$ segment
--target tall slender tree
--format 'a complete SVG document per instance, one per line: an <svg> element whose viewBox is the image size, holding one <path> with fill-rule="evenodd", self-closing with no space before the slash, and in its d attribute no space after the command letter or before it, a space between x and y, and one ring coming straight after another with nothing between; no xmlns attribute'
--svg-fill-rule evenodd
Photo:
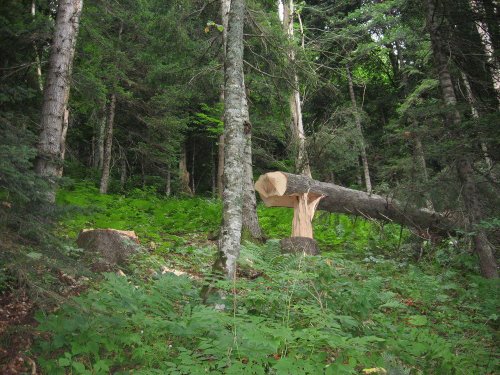
<svg viewBox="0 0 500 375"><path fill-rule="evenodd" d="M106 129L106 137L105 137L103 154L102 171L100 186L100 194L106 194L108 190L109 181L111 164L113 141L113 132L117 100L117 80L116 76L112 83L112 90L110 100L109 111L109 115L107 124ZM120 23L118 34L118 42L121 42L122 34L124 25L122 20Z"/></svg>
<svg viewBox="0 0 500 375"><path fill-rule="evenodd" d="M311 177L311 172L306 147L306 140L303 123L302 108L302 103L299 88L299 79L295 70L296 58L295 51L293 47L294 37L294 4L293 0L280 0L278 5L284 31L290 43L290 47L288 51L288 60L293 69L292 92L289 99L290 111L292 119L291 123L292 143L296 150L295 163L296 172Z"/></svg>
<svg viewBox="0 0 500 375"><path fill-rule="evenodd" d="M372 186L367 155L366 148L366 144L362 130L361 117L357 107L356 96L355 97L354 86L351 71L349 65L346 65L346 70L348 79L349 91L351 101L353 109L356 127L358 134L359 140L358 140L365 182L366 190L370 195L372 191Z"/></svg>
<svg viewBox="0 0 500 375"><path fill-rule="evenodd" d="M41 121L41 132L38 147L38 155L35 166L36 172L50 181L51 189L47 196L48 201L55 202L56 182L57 178L61 176L63 167L65 138L68 121L68 104L71 82L71 74L74 55L79 26L80 17L83 5L83 0L60 0L58 7L56 21L51 48L50 58L44 94Z"/></svg>
<svg viewBox="0 0 500 375"><path fill-rule="evenodd" d="M243 107L245 93L244 86L243 59L243 31L245 8L245 0L232 0L229 14L227 36L227 49L225 61L224 88L225 95L224 100L224 134L225 142L223 208L223 218L219 243L219 254L224 271L228 278L234 278L236 274L236 262L239 255L242 224L243 183L244 169L243 157L244 143L244 133L245 115Z"/></svg>
<svg viewBox="0 0 500 375"><path fill-rule="evenodd" d="M468 221L474 232L473 236L475 249L478 256L482 274L488 278L498 278L498 271L496 261L494 256L493 247L489 241L485 232L479 225L483 217L482 209L477 185L475 179L472 164L468 156L464 153L456 157L456 168L462 188L463 199L467 214ZM427 26L430 34L433 53L441 89L442 97L445 104L448 108L447 121L450 131L457 133L462 121L462 117L457 107L457 100L448 64L447 54L445 49L446 43L442 30L442 8L444 5L441 0L427 0Z"/></svg>

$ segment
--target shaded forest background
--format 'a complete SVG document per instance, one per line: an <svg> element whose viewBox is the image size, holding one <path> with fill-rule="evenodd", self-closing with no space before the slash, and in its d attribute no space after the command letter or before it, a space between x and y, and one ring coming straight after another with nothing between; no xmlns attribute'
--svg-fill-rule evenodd
<svg viewBox="0 0 500 375"><path fill-rule="evenodd" d="M299 93L308 162L315 179L398 198L410 206L426 207L468 223L467 233L487 231L491 243L498 246L498 158L499 126L498 57L499 29L496 20L498 9L493 1L430 2L425 8L420 1L347 1L296 3L293 12L293 36L284 32L275 2L249 2L245 15L245 44L244 69L251 124L254 176L272 170L299 171L297 155L301 152L293 134L290 96ZM162 195L186 195L216 196L221 194L223 159L223 27L218 2L179 1L166 3L150 0L113 2L89 1L85 3L74 58L67 121L58 168L65 170L61 182L87 180L100 185L101 193L148 189ZM45 157L36 148L40 132L39 121L57 4L53 2L5 1L2 5L1 125L2 159L1 166L2 221L11 229L35 240L54 207L43 203L48 180L32 169L33 160ZM452 105L439 89L443 71L449 72L457 103ZM464 159L469 163L466 181L473 182L475 194L470 194L463 176L457 175L456 162ZM467 206L468 195L475 196L475 204ZM415 233L425 239L429 234Z"/></svg>
<svg viewBox="0 0 500 375"><path fill-rule="evenodd" d="M375 220L322 215L314 222L317 241L326 255L298 262L280 255L276 241L260 246L243 241L240 271L243 310L238 323L249 342L249 355L232 359L235 372L248 363L263 371L313 371L300 366L333 365L329 371L359 372L367 351L374 354L369 365L395 366L395 373L467 373L468 369L494 371L494 329L498 327L496 283L479 277L498 278L497 260L500 243L500 111L500 33L498 4L492 0L347 0L284 2L247 0L244 15L244 88L249 116L242 129L251 142L253 177L273 171L309 175L314 179L398 200L406 208L425 208L457 224L454 231L436 233L424 227L387 225ZM53 156L44 150L44 108L55 47L58 14L68 1L5 0L0 5L0 309L8 305L17 293L31 303L28 318L41 307L41 329L60 339L60 348L38 343L41 367L50 372L63 367L82 373L109 369L162 368L173 360L181 374L210 368L224 373L229 367L220 351L231 316L213 314L199 299L200 285L178 279L165 280L148 272L162 261L204 277L230 293L232 287L208 276L214 261L213 244L227 197L223 197L224 153L229 125L224 123L224 67L227 75L226 36L228 28L220 10L228 1L178 0L84 0L69 77L60 87L71 91L59 119L62 133ZM194 308L196 319L218 326L222 335L206 346L186 346L191 355L158 353L153 335L140 343L157 354L130 359L128 349L120 354L104 350L101 358L90 350L66 356L85 328L67 322L84 320L81 312L66 305L59 317L48 314L54 306L89 288L89 278L101 286L79 300L83 310L94 303L104 303L95 315L109 341L116 330L132 341L108 344L134 348L139 322L126 320L118 329L106 320L123 300L134 300L139 292L145 305L155 309L170 282L173 297ZM81 251L72 243L79 230L92 225L136 230L148 255L124 269L142 291L137 292L116 276L108 274L105 280L90 272ZM287 209L266 210L259 201L258 211L265 237L288 237L291 214ZM325 343L320 329L305 340L301 330L325 319L334 315L331 328L343 340ZM193 329L191 338L163 326L169 337L206 345L203 329ZM203 358L193 365L194 353L213 349L222 362L215 364ZM246 336L264 325L273 333L265 339ZM173 319L187 326L190 317L170 306ZM325 309L320 298L309 300L313 290L339 308ZM309 340L322 349L313 355L301 351ZM269 352L254 350L255 341L271 343ZM150 321L152 327L165 319L160 313ZM467 306L453 324L450 319L463 305ZM303 312L319 301L312 317ZM255 305L252 292L267 298ZM290 316L293 297L299 314ZM412 315L400 320L398 308ZM467 335L467 349L457 349ZM337 361L323 358L323 349ZM289 351L289 344L306 340ZM478 331L486 338L478 344ZM288 318L286 329L278 325Z"/></svg>

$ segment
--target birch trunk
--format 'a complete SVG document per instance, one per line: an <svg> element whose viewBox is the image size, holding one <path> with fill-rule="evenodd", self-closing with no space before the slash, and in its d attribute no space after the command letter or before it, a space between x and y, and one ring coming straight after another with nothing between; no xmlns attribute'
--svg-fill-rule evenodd
<svg viewBox="0 0 500 375"><path fill-rule="evenodd" d="M105 134L105 138L103 159L103 163L101 179L100 184L100 194L106 194L108 190L111 162L112 152L113 130L115 113L116 105L116 94L113 93L110 100L109 115L108 121Z"/></svg>
<svg viewBox="0 0 500 375"><path fill-rule="evenodd" d="M249 115L248 103L245 86L243 81L243 91L241 104L244 118L244 133L245 141L243 155L243 196L242 219L242 233L243 237L249 237L249 239L259 242L263 241L263 236L261 228L259 224L256 207L257 207L253 176L252 149L252 128ZM230 9L230 2L227 0L222 0L221 7L223 29L227 31L228 20L228 13ZM223 35L224 53L228 52L226 44L227 38L227 32ZM222 90L221 96L224 100L224 90ZM224 158L222 158L222 164L219 158L219 165L223 164ZM223 148L224 137L222 135L222 147Z"/></svg>
<svg viewBox="0 0 500 375"><path fill-rule="evenodd" d="M51 187L46 199L50 202L55 202L56 180L62 174L64 151L64 143L65 139L64 126L70 91L70 81L76 42L79 26L79 22L83 4L83 0L61 0L59 3L51 50L43 101L41 120L41 132L38 147L38 155L35 165L35 170L39 175L48 179Z"/></svg>
<svg viewBox="0 0 500 375"><path fill-rule="evenodd" d="M302 106L299 88L299 80L295 71L293 77L293 84L292 93L289 100L290 109L292 120L290 124L292 136L292 144L296 147L295 168L298 173L311 177L311 172L306 147L306 139L303 125ZM294 40L294 25L293 21L294 7L293 0L280 1L279 6L280 12L282 8L282 13L279 18L282 19L284 31L291 42ZM291 66L294 66L296 60L293 48L289 48L288 59Z"/></svg>
<svg viewBox="0 0 500 375"><path fill-rule="evenodd" d="M219 197L222 199L223 192L224 186L224 157L225 151L224 144L225 146L224 134L220 134L218 141L218 158L217 181L217 189ZM230 11L231 0L221 0L221 20L223 27L222 36L223 54L222 58L224 67L225 56L226 58L226 48L228 27L229 9ZM225 103L224 102L224 85L221 86L221 102ZM223 76L224 74L224 68L223 70Z"/></svg>
<svg viewBox="0 0 500 375"><path fill-rule="evenodd" d="M223 219L219 244L219 254L220 262L227 277L233 279L236 275L236 262L239 256L242 224L243 184L243 151L245 143L244 136L244 127L245 117L243 109L244 91L243 62L243 30L245 7L245 0L232 0L229 15L227 33L227 49L225 61L225 96L224 100L225 126L224 132L225 142L224 173L223 208Z"/></svg>
<svg viewBox="0 0 500 375"><path fill-rule="evenodd" d="M459 155L456 161L456 167L462 188L462 194L468 220L472 230L474 231L473 239L475 247L475 251L478 255L481 272L486 278L498 278L498 271L496 261L494 255L493 247L487 238L485 231L478 225L483 218L478 189L474 177L472 166L470 160L464 155ZM448 67L448 61L444 47L445 43L440 29L441 23L436 7L436 0L427 0L427 25L430 35L434 58L442 91L443 101L451 109L447 118L448 126L454 128L459 128L462 120L459 112L456 107L457 101L450 73Z"/></svg>
<svg viewBox="0 0 500 375"><path fill-rule="evenodd" d="M358 111L357 106L353 83L351 72L349 67L347 64L346 68L348 80L349 90L350 97L354 113L356 128L358 133L359 141L359 146L364 176L365 182L366 190L370 195L372 191L372 186L371 181L367 156L365 142L363 134L360 115Z"/></svg>

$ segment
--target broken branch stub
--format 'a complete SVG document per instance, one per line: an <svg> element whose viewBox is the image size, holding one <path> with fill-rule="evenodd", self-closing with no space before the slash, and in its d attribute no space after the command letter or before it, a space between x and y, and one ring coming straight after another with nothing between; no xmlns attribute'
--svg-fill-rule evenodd
<svg viewBox="0 0 500 375"><path fill-rule="evenodd" d="M292 226L292 237L303 237L313 239L313 234L312 221L317 207L323 195L307 191L297 192L289 192L289 185L288 176L281 172L271 172L260 176L254 187L259 193L265 205L269 207L288 207L294 209L294 216Z"/></svg>

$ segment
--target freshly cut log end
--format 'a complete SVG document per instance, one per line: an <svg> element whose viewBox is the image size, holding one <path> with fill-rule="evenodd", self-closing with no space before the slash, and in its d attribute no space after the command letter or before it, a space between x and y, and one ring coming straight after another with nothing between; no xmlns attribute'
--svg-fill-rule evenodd
<svg viewBox="0 0 500 375"><path fill-rule="evenodd" d="M289 238L285 238L280 241L281 251L283 253L296 254L319 255L319 247L317 243L313 238L305 237L291 237Z"/></svg>
<svg viewBox="0 0 500 375"><path fill-rule="evenodd" d="M266 206L271 207L285 207L294 208L294 217L292 225L292 237L302 237L313 238L312 220L317 207L323 195L308 191L294 192L289 191L289 183L288 174L280 172L271 172L260 176L254 187L259 193Z"/></svg>

